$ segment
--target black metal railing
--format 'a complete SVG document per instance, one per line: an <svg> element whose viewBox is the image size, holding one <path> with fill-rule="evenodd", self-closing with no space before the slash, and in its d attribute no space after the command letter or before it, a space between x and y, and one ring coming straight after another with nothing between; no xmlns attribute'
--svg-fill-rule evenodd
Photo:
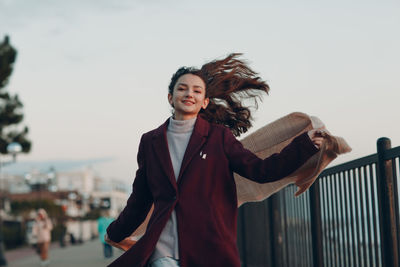
<svg viewBox="0 0 400 267"><path fill-rule="evenodd" d="M238 245L243 266L247 267L266 266L333 266L399 266L399 249L400 245L399 232L399 211L398 188L400 147L390 148L390 139L382 138L378 140L378 153L342 164L323 171L309 191L294 199L295 186L289 186L261 203L248 203L239 209L238 232Z"/></svg>

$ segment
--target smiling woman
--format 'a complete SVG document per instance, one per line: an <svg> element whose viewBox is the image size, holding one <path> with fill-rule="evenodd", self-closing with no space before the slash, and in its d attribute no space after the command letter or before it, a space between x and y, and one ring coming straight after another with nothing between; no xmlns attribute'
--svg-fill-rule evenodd
<svg viewBox="0 0 400 267"><path fill-rule="evenodd" d="M242 102L244 98L258 99L260 93L268 92L269 87L243 61L238 59L239 54L232 54L224 59L204 64L201 69L182 67L173 76L169 85L168 100L173 108L173 114L163 125L143 135L139 146L138 159L138 168L130 196L124 209L119 216L107 229L109 243L128 251L109 266L149 266L153 267L166 266L228 266L239 267L240 263L236 240L237 197L233 172L259 183L265 183L278 180L293 172L318 151L322 139L316 131L305 132L296 138L280 152L262 160L245 148L234 136L246 132L250 126L251 112ZM127 237L140 226L153 206L154 207L147 225L146 231L139 241L132 245Z"/></svg>

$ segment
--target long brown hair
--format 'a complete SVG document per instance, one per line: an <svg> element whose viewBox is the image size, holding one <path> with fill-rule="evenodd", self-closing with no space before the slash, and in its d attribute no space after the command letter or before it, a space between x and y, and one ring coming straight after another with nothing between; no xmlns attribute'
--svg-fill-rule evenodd
<svg viewBox="0 0 400 267"><path fill-rule="evenodd" d="M252 126L251 121L252 120L250 108L242 103L246 99L254 100L255 108L257 108L258 101L262 100L262 93L268 93L269 87L267 83L257 76L257 73L248 67L245 61L238 59L241 53L234 53L221 60L215 60L205 64L199 69L191 67L181 67L172 77L169 86L169 92L172 96L174 87L180 76L187 74L193 74L202 78L206 85L206 95L210 100L207 108L200 111L200 114L203 118L212 123L222 124L231 129L234 135L238 136L242 133L244 133Z"/></svg>

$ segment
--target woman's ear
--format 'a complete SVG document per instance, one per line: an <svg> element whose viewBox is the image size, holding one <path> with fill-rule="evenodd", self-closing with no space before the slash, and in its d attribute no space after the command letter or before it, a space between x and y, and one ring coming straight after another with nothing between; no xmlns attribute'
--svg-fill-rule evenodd
<svg viewBox="0 0 400 267"><path fill-rule="evenodd" d="M172 107L174 107L172 99L172 96L169 92L168 94L167 98L168 96L168 101Z"/></svg>
<svg viewBox="0 0 400 267"><path fill-rule="evenodd" d="M203 109L206 109L209 103L209 98L208 97L204 99L202 106Z"/></svg>

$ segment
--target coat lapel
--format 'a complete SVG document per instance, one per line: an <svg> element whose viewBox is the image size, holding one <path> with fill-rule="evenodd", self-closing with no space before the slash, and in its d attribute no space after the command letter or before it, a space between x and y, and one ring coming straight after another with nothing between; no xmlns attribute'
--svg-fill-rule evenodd
<svg viewBox="0 0 400 267"><path fill-rule="evenodd" d="M157 129L153 137L153 143L152 141L153 148L157 157L158 157L163 169L174 188L177 190L177 186L172 164L168 147L168 145L166 136L167 126L168 128L169 118L166 122Z"/></svg>
<svg viewBox="0 0 400 267"><path fill-rule="evenodd" d="M191 136L183 158L178 178L178 183L180 183L181 177L185 170L188 165L192 159L194 155L198 154L198 153L203 145L206 141L208 135L209 127L209 123L205 120L198 116Z"/></svg>

